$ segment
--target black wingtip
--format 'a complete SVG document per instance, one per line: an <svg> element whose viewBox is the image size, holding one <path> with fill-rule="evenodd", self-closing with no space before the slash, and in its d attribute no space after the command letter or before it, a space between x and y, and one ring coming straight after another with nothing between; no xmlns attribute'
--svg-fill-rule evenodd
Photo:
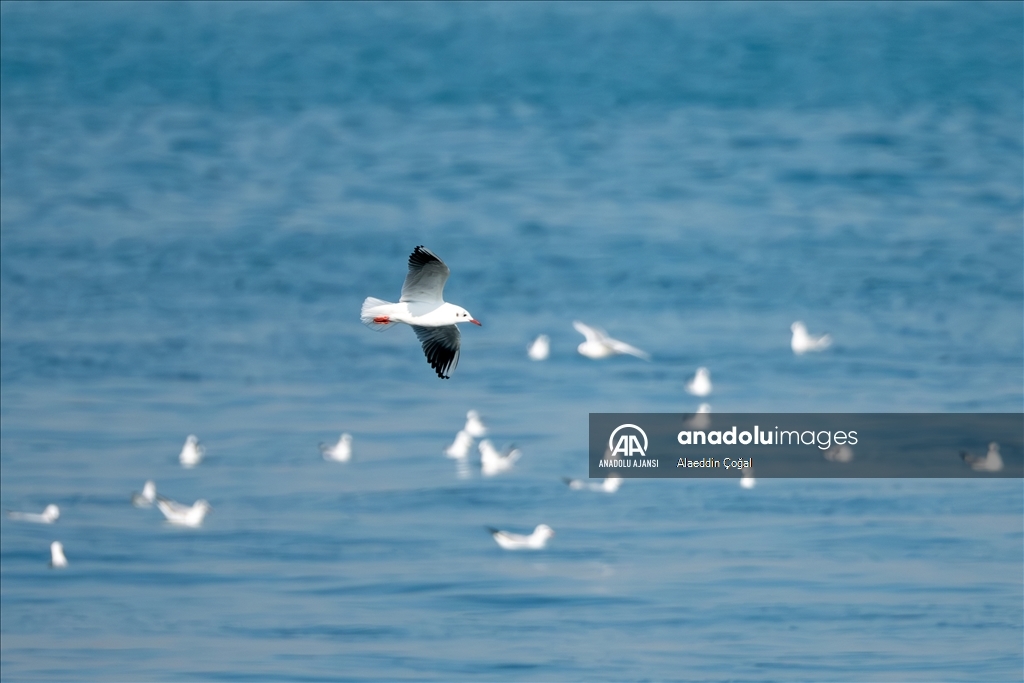
<svg viewBox="0 0 1024 683"><path fill-rule="evenodd" d="M489 526L485 526L486 530L493 535L501 532L500 531L500 530L496 528Z"/></svg>
<svg viewBox="0 0 1024 683"><path fill-rule="evenodd" d="M423 245L417 245L410 255L409 260L409 268L419 268L430 262L440 262L440 259L432 252Z"/></svg>

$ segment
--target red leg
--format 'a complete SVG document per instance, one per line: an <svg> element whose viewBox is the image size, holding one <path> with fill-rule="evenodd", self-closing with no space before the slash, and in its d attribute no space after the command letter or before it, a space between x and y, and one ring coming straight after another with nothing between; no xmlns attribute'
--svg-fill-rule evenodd
<svg viewBox="0 0 1024 683"><path fill-rule="evenodd" d="M373 319L373 323L384 324L389 324L390 320L389 316L378 316Z"/></svg>

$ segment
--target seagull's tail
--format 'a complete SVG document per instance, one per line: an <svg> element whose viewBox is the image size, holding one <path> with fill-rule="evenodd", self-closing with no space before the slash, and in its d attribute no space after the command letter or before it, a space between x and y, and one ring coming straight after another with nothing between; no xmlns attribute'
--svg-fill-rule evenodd
<svg viewBox="0 0 1024 683"><path fill-rule="evenodd" d="M382 322L390 317L384 312L380 310L380 307L394 305L389 302L372 297L367 297L362 304L361 313L361 321L370 328L377 330L384 330L394 325L390 322Z"/></svg>
<svg viewBox="0 0 1024 683"><path fill-rule="evenodd" d="M489 526L485 526L485 528L488 532L492 534L492 535L500 533L500 530L496 528Z"/></svg>

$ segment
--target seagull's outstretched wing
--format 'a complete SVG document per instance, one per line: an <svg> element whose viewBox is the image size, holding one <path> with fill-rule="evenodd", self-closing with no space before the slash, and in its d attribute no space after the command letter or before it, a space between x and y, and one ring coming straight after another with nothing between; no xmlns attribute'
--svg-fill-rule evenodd
<svg viewBox="0 0 1024 683"><path fill-rule="evenodd" d="M443 303L443 290L450 273L449 267L429 250L422 246L417 246L409 258L409 270L401 292L400 302L412 302Z"/></svg>
<svg viewBox="0 0 1024 683"><path fill-rule="evenodd" d="M449 373L455 369L459 359L461 335L456 325L452 325L437 327L426 327L414 325L412 327L417 337L421 343L428 362L440 378L449 379Z"/></svg>
<svg viewBox="0 0 1024 683"><path fill-rule="evenodd" d="M643 351L624 342L611 338L607 338L605 341L613 350L620 354L629 354L645 360L650 360L650 356L647 352Z"/></svg>
<svg viewBox="0 0 1024 683"><path fill-rule="evenodd" d="M574 321L573 326L576 330L578 332L584 336L587 342L605 343L607 336L601 329L593 328L579 321Z"/></svg>

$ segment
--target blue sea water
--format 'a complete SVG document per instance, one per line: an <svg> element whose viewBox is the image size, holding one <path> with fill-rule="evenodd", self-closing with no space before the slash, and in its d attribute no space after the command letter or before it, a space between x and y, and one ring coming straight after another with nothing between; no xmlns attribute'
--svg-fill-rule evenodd
<svg viewBox="0 0 1024 683"><path fill-rule="evenodd" d="M638 4L2 3L0 10L0 490L3 508L36 511L57 502L63 514L53 527L0 521L0 678L7 680L1022 680L1024 669L1024 496L1020 480L762 480L750 492L729 481L628 480L614 496L567 489L560 476L586 476L589 412L693 412L699 402L682 389L698 365L711 368L715 412L1020 412L1024 406L1024 11L1021 4ZM373 333L357 319L363 297L396 298L410 250L424 243L452 267L446 295L484 323L464 330L461 364L448 382L434 377L409 329ZM517 443L524 457L508 476L463 478L442 452L472 408L481 412L497 444ZM214 505L202 529L181 531L128 501L148 477L169 497ZM575 354L578 318L653 354L594 362ZM545 551L512 554L496 547L484 526L526 531L544 521L557 532ZM793 356L788 325L798 318L837 341L826 353ZM354 434L352 463L324 463L316 445ZM182 470L176 455L191 432L208 448L200 467ZM524 349L538 333L552 336L551 359L531 363ZM49 542L61 539L71 566L59 573L47 567Z"/></svg>

